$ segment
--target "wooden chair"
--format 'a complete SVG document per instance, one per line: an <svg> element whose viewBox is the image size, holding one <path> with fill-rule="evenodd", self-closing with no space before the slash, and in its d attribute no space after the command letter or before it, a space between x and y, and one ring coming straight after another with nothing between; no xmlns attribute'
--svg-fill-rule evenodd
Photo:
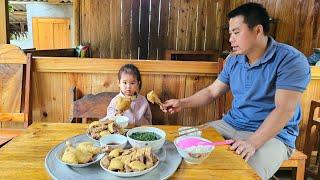
<svg viewBox="0 0 320 180"><path fill-rule="evenodd" d="M80 91L75 87L74 86L71 90L72 95L73 99L71 105L72 103L70 122L78 122L87 123L89 119L90 120L95 119L99 119L105 117L107 113L107 108L109 104L113 97L114 97L119 93L117 92L102 92L95 95L91 94L86 95L82 97L82 95Z"/></svg>
<svg viewBox="0 0 320 180"><path fill-rule="evenodd" d="M320 156L318 152L317 154L317 159L316 163L318 167L316 168L314 166L310 166L310 162L312 150L314 149L315 141L315 140L317 136L317 132L316 132L320 127L320 123L319 114L317 117L319 118L314 119L315 113L316 108L320 107L320 102L318 101L311 101L311 104L309 114L308 123L306 132L306 142L304 148L304 153L297 150L295 152L292 157L288 160L284 161L281 167L281 168L285 168L289 167L292 168L296 168L296 172L293 174L296 174L295 179L300 180L304 179L304 175L306 172L306 175L310 176L316 179L320 179L319 157ZM312 169L318 169L316 173ZM318 151L319 152L320 149L318 145ZM318 134L318 138L319 140L319 136ZM319 141L318 144L320 145Z"/></svg>
<svg viewBox="0 0 320 180"><path fill-rule="evenodd" d="M296 150L295 150L294 154L287 160L283 162L280 168L293 168L293 172L292 174L294 179L298 180L302 180L304 179L305 167L305 162L307 158L307 157L303 152Z"/></svg>
<svg viewBox="0 0 320 180"><path fill-rule="evenodd" d="M319 160L320 156L320 130L319 132L320 127L320 101L311 101L311 103L308 122L306 133L306 142L304 148L304 153L309 157L306 161L306 176L310 176L315 179L320 179L320 164ZM313 150L314 150L317 149L317 153L316 160L315 164L311 164L311 155ZM317 111L316 112L317 107L319 110Z"/></svg>
<svg viewBox="0 0 320 180"><path fill-rule="evenodd" d="M2 146L21 133L24 130L22 129L28 127L32 123L30 107L31 107L30 94L31 82L30 84L31 74L31 54L25 55L22 50L12 45L4 44L0 46L0 101L1 99L0 108L0 120L1 124L0 135L0 147ZM23 122L23 128L17 128L22 126ZM18 123L22 123L19 127Z"/></svg>

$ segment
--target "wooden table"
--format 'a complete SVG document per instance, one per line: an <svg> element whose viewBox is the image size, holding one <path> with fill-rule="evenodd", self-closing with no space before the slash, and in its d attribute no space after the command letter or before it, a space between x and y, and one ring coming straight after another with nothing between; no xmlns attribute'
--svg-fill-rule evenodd
<svg viewBox="0 0 320 180"><path fill-rule="evenodd" d="M16 138L0 149L0 179L50 179L49 175L45 169L44 162L46 155L54 146L66 139L79 134L85 133L88 125L84 124L54 123L35 123L30 126L22 135ZM183 160L182 163L176 172L170 179L247 179L260 179L251 167L239 156L232 151L228 150L228 145L216 147L208 159L199 165L186 164ZM203 131L203 137L215 141L224 140L214 129L210 128ZM167 141L168 140L173 142L174 136L168 132L173 132L178 130L179 126L171 126L164 125L160 126L155 126L167 131Z"/></svg>

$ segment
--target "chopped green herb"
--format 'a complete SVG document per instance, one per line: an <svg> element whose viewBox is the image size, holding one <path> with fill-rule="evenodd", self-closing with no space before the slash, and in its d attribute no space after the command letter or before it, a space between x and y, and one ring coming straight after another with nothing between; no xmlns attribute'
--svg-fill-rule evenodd
<svg viewBox="0 0 320 180"><path fill-rule="evenodd" d="M160 138L160 136L153 132L134 132L136 133L132 133L130 136L130 138L141 141L152 141L159 140Z"/></svg>

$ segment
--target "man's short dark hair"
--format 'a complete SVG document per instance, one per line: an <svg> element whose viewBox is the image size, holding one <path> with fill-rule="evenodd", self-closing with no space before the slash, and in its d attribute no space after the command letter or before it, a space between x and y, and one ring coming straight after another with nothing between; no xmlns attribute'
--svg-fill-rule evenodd
<svg viewBox="0 0 320 180"><path fill-rule="evenodd" d="M244 18L244 23L246 23L250 29L260 24L263 26L264 34L267 34L269 31L269 16L267 11L261 4L255 3L246 3L236 8L230 12L229 12L227 16L229 19L237 16L242 15Z"/></svg>

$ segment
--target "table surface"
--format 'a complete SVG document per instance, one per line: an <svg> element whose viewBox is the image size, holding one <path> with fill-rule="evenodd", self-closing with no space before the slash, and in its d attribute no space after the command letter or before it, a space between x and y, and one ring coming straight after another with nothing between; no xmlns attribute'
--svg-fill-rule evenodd
<svg viewBox="0 0 320 180"><path fill-rule="evenodd" d="M88 124L53 123L34 123L21 135L11 141L0 149L0 177L6 179L51 179L45 168L44 161L47 154L52 148L64 140L76 135L85 133L88 127ZM170 179L252 179L260 179L253 169L238 155L228 149L229 145L225 145L221 146L217 146L207 159L202 163L198 165L187 164L184 160ZM212 141L221 141L224 139L213 128L203 129L202 136L203 137ZM154 126L163 129L167 134L167 140L173 142L175 136L171 133L177 131L180 126L161 125Z"/></svg>

